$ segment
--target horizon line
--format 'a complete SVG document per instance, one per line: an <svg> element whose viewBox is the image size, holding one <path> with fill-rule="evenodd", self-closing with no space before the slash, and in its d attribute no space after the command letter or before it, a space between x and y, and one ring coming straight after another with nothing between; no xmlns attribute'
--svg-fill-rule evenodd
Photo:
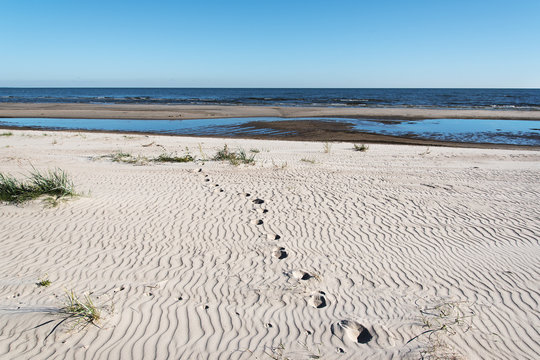
<svg viewBox="0 0 540 360"><path fill-rule="evenodd" d="M25 88L45 89L50 88L93 89L103 88L118 89L454 89L465 90L469 89L474 90L474 89L501 90L508 89L521 90L519 89L528 90L540 90L540 87L225 87L221 86L215 87L191 86L187 87L188 86L0 86L0 89Z"/></svg>

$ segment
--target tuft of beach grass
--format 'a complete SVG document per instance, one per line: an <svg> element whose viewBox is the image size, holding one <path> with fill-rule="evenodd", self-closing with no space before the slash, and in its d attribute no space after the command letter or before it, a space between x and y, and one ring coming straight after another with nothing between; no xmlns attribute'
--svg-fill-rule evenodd
<svg viewBox="0 0 540 360"><path fill-rule="evenodd" d="M36 284L39 287L47 287L51 285L52 283L48 278L47 274L37 281Z"/></svg>
<svg viewBox="0 0 540 360"><path fill-rule="evenodd" d="M47 172L41 172L34 169L25 180L20 180L10 175L0 173L0 201L11 203L21 203L38 198L45 195L50 196L54 202L63 197L72 197L77 195L74 189L73 183L69 176L61 169L48 170Z"/></svg>
<svg viewBox="0 0 540 360"><path fill-rule="evenodd" d="M370 147L364 144L360 145L354 144L354 150L357 151L362 152L366 152L369 148Z"/></svg>
<svg viewBox="0 0 540 360"><path fill-rule="evenodd" d="M73 291L66 291L66 300L64 306L60 309L60 313L67 315L65 320L71 319L76 321L75 326L80 325L85 326L89 324L96 325L97 327L97 323L101 318L101 313L98 307L94 303L89 295L85 295L82 301Z"/></svg>
<svg viewBox="0 0 540 360"><path fill-rule="evenodd" d="M254 155L247 155L244 149L239 149L236 151L231 151L225 143L224 147L217 152L213 159L219 161L229 161L231 164L236 166L240 164L254 164L255 162Z"/></svg>
<svg viewBox="0 0 540 360"><path fill-rule="evenodd" d="M161 162L178 163L191 162L195 160L194 157L188 154L183 156L177 156L173 154L166 154L164 153L153 159L151 160L154 162Z"/></svg>

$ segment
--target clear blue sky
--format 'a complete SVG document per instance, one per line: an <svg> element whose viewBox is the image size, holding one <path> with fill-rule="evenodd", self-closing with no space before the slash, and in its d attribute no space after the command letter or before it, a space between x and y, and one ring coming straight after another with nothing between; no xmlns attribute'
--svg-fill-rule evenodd
<svg viewBox="0 0 540 360"><path fill-rule="evenodd" d="M386 0L317 0L181 1L153 1L1 0L0 5L0 86L124 86L233 87L540 87L540 0L428 0L424 1Z"/></svg>

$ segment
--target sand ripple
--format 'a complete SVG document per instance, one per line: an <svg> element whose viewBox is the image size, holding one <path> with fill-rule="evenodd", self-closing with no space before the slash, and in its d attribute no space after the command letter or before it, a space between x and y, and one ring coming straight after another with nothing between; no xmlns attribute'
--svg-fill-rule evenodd
<svg viewBox="0 0 540 360"><path fill-rule="evenodd" d="M457 353L470 358L531 359L540 357L539 310L540 158L535 152L436 148L427 156L419 155L425 148L373 145L367 153L354 153L347 144L337 144L325 155L320 144L244 141L244 148L266 148L257 155L257 166L235 167L224 163L148 165L140 166L89 160L88 155L102 155L116 145L132 151L153 151L139 145L156 141L172 148L178 142L195 150L200 139L158 137L127 141L119 135L107 135L115 145L102 140L103 134L89 134L84 140L60 133L63 149L51 147L46 157L33 151L44 144L41 138L20 137L18 132L13 145L25 145L15 155L44 166L60 166L73 175L79 188L91 194L50 209L36 202L22 207L0 205L0 298L0 353L3 358L111 358L248 359L283 350L292 359L320 353L325 358L415 358L427 346L425 337L407 344L408 340L423 331L420 308L451 301L470 313L470 329L458 328L456 335L443 337L447 346ZM61 327L46 338L55 323L34 327L59 317L53 313L61 306L64 289L92 293L97 303L110 307L100 328L89 327L80 332ZM204 139L205 152L210 153L224 141ZM34 282L46 273L53 285L39 289ZM6 161L0 171L20 172L18 162ZM349 341L364 331L370 334L369 341ZM300 158L315 158L315 164L305 164Z"/></svg>

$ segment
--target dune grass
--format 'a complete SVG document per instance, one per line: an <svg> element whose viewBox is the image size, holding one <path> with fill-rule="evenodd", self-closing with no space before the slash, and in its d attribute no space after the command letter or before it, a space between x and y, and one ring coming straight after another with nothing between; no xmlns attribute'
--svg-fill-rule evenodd
<svg viewBox="0 0 540 360"><path fill-rule="evenodd" d="M69 176L61 169L48 170L47 172L43 172L33 169L26 179L20 180L10 175L0 173L0 201L17 204L36 199L42 196L49 196L54 202L63 197L72 197L77 195L74 189L73 183Z"/></svg>
<svg viewBox="0 0 540 360"><path fill-rule="evenodd" d="M213 159L219 161L229 161L231 164L236 166L240 164L254 164L255 162L254 155L248 156L243 149L239 149L236 151L231 151L225 143L224 147L217 152Z"/></svg>
<svg viewBox="0 0 540 360"><path fill-rule="evenodd" d="M99 328L98 322L101 318L101 311L99 307L95 305L89 294L85 295L82 300L75 294L73 290L69 291L66 290L66 297L63 306L59 308L58 312L63 318L58 321L54 320L49 320L34 327L34 329L56 322L50 331L46 336L45 340L49 338L63 323L67 323L74 322L71 328L72 331L77 328L82 329L89 325L93 325Z"/></svg>
<svg viewBox="0 0 540 360"><path fill-rule="evenodd" d="M46 274L44 277L40 278L36 284L39 287L47 287L51 285L52 283L48 278L48 277Z"/></svg>
<svg viewBox="0 0 540 360"><path fill-rule="evenodd" d="M166 154L164 153L153 159L151 160L154 162L160 162L179 163L190 162L194 161L194 157L188 154L187 154L183 156L177 156L173 154Z"/></svg>
<svg viewBox="0 0 540 360"><path fill-rule="evenodd" d="M174 154L163 153L158 156L154 158L150 158L143 156L135 156L129 153L119 151L108 155L101 156L101 158L108 158L115 162L126 163L136 165L144 165L150 162L163 163L179 163L190 162L195 161L195 158L189 154L178 156Z"/></svg>
<svg viewBox="0 0 540 360"><path fill-rule="evenodd" d="M70 292L66 292L66 301L64 307L60 309L60 312L66 315L66 320L71 319L76 320L76 326L81 324L84 325L92 324L97 326L97 322L100 320L101 316L100 310L98 309L89 295L85 295L83 300L80 300L78 296L72 291L68 291Z"/></svg>
<svg viewBox="0 0 540 360"><path fill-rule="evenodd" d="M366 152L369 148L370 147L364 144L360 145L354 144L354 150L357 151L362 152Z"/></svg>
<svg viewBox="0 0 540 360"><path fill-rule="evenodd" d="M97 157L98 158L108 158L112 161L114 162L125 163L136 165L144 165L148 163L149 159L145 157L141 156L133 156L132 154L123 152L121 151L117 151L117 152Z"/></svg>
<svg viewBox="0 0 540 360"><path fill-rule="evenodd" d="M0 133L0 136L11 136L14 134L11 132L2 132L4 133Z"/></svg>

